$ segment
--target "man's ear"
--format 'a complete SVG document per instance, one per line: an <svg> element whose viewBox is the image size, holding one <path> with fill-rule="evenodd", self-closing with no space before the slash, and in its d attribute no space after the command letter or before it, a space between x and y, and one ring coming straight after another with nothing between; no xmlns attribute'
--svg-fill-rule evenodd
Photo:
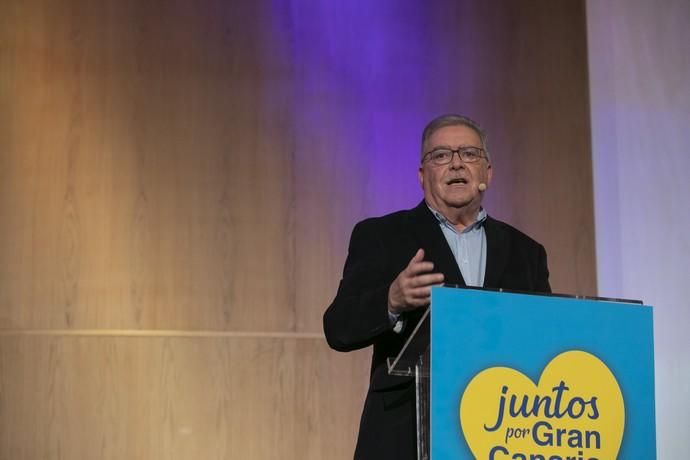
<svg viewBox="0 0 690 460"><path fill-rule="evenodd" d="M424 189L424 185L423 168L421 165L418 170L418 178L421 188Z"/></svg>
<svg viewBox="0 0 690 460"><path fill-rule="evenodd" d="M487 187L490 185L492 178L492 174L493 172L491 163L490 162L487 166L487 179L486 183Z"/></svg>

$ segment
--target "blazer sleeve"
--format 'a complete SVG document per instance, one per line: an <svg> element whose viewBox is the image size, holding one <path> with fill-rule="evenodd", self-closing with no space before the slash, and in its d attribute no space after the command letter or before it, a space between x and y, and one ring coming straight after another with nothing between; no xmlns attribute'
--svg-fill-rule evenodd
<svg viewBox="0 0 690 460"><path fill-rule="evenodd" d="M335 298L326 311L323 318L323 327L328 344L334 349L340 351L351 351L371 345L385 334L393 334L388 311L388 290L395 276L387 268L387 258L385 246L382 240L382 231L375 221L370 220L358 223L353 230L342 277Z"/></svg>

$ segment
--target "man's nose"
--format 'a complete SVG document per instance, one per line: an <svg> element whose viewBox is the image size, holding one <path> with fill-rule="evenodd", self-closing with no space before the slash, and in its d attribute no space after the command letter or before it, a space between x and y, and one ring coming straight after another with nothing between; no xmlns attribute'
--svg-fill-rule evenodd
<svg viewBox="0 0 690 460"><path fill-rule="evenodd" d="M460 169L465 167L465 163L461 160L460 155L460 153L456 151L455 150L452 154L450 165L451 169Z"/></svg>

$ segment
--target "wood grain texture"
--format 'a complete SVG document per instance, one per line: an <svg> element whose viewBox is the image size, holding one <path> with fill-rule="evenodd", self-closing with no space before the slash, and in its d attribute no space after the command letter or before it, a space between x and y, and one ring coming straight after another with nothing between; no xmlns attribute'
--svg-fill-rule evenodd
<svg viewBox="0 0 690 460"><path fill-rule="evenodd" d="M154 337L15 337L0 337L0 457L17 460L47 458L151 459L296 459L351 458L366 380L365 353L333 354L322 340L287 339Z"/></svg>
<svg viewBox="0 0 690 460"><path fill-rule="evenodd" d="M221 458L350 458L367 380L368 351L341 356L310 335L321 332L321 316L337 287L352 225L363 218L414 206L422 197L416 180L420 131L428 120L442 112L461 112L476 118L488 129L496 179L486 198L488 211L528 232L547 245L555 291L577 294L595 294L585 27L583 1L482 2L478 1L378 2L225 1L177 2L122 0L4 0L0 5L0 330L0 458L206 459ZM118 332L157 330L149 337ZM181 331L179 337L164 335L167 330Z"/></svg>
<svg viewBox="0 0 690 460"><path fill-rule="evenodd" d="M361 218L415 205L421 196L416 180L419 133L426 120L445 111L464 112L477 118L488 129L497 180L487 196L488 212L510 222L544 242L550 255L553 288L562 293L595 294L584 13L582 2L539 1L519 3L441 2L434 8L383 2L365 9L349 5L308 8L300 2L225 2L208 0L199 5L159 2L69 0L65 2L31 0L3 2L0 56L0 135L0 328L202 329L318 332L321 328L321 314L336 290L352 225Z"/></svg>
<svg viewBox="0 0 690 460"><path fill-rule="evenodd" d="M3 93L11 95L3 109L12 129L2 140L3 184L2 234L5 238L0 253L6 326L55 327L140 327L266 329L292 329L294 323L291 236L289 222L291 192L289 153L283 146L290 137L286 122L290 99L284 97L270 112L259 101L266 95L264 78L289 81L275 58L265 67L261 61L281 49L261 36L264 14L250 2L235 6L211 1L202 9L161 3L72 1L68 2L11 2L4 7L12 19L3 32L10 64L1 71L6 77ZM258 299L256 308L248 299Z"/></svg>
<svg viewBox="0 0 690 460"><path fill-rule="evenodd" d="M497 181L487 195L487 210L535 236L548 247L554 290L578 294L595 294L584 2L541 0L516 4L474 1L398 2L203 1L198 3L122 0L8 0L0 6L0 325L0 448L0 458L204 459L225 458L350 459L366 384L368 351L343 356L328 350L322 340L307 336L321 332L321 315L336 290L352 225L361 218L413 206L422 198L416 179L420 131L429 119L443 112L462 112L477 118L488 130ZM180 330L180 336L119 334L122 330Z"/></svg>

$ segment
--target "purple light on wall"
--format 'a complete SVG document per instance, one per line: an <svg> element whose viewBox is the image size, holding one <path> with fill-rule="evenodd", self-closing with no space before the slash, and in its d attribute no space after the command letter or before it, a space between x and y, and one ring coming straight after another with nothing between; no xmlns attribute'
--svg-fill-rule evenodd
<svg viewBox="0 0 690 460"><path fill-rule="evenodd" d="M433 75L429 75L429 50L434 48L429 30L428 5L423 2L295 2L292 12L294 29L293 62L295 69L295 110L298 143L296 153L300 159L316 165L323 172L321 180L301 178L320 192L328 190L335 205L348 209L353 217L382 214L397 209L414 206L422 197L417 178L421 129L434 113L430 108L431 94L435 91ZM351 196L364 197L363 202L349 202ZM364 192L353 194L353 187Z"/></svg>

